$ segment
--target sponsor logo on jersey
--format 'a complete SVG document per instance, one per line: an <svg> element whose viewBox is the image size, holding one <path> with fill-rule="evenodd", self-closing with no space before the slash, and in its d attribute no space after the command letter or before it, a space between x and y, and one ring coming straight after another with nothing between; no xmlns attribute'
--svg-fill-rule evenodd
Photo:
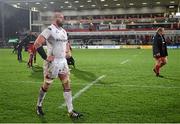
<svg viewBox="0 0 180 124"><path fill-rule="evenodd" d="M69 40L61 39L57 39L54 41L59 42L67 42Z"/></svg>

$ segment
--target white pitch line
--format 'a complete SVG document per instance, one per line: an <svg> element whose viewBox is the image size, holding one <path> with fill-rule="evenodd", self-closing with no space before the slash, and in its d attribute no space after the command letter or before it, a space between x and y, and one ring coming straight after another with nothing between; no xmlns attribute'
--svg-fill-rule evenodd
<svg viewBox="0 0 180 124"><path fill-rule="evenodd" d="M115 84L106 85L109 87L128 87L141 88L153 88L166 89L180 89L180 87L172 86L164 86L158 85L160 86L156 85L148 85L150 86L146 85L127 85ZM100 83L99 85L101 85ZM97 85L97 84L96 83L96 85Z"/></svg>
<svg viewBox="0 0 180 124"><path fill-rule="evenodd" d="M72 98L73 100L77 98L83 93L86 91L92 86L100 80L106 76L104 75L103 75L99 77L98 78L87 85L82 89L77 92ZM66 104L64 103L60 106L58 107L61 108L62 108L66 106Z"/></svg>
<svg viewBox="0 0 180 124"><path fill-rule="evenodd" d="M128 59L127 59L123 61L119 64L124 64L128 62L130 60Z"/></svg>
<svg viewBox="0 0 180 124"><path fill-rule="evenodd" d="M100 86L107 87L105 86L110 87L129 87L144 88L153 88L168 89L180 89L180 87L172 86L168 86L154 85L127 85L123 84L125 85L121 84L92 84L96 86ZM25 83L30 84L28 83L36 84L40 84L41 83L42 85L42 82L27 81L8 81L6 82L17 83ZM84 84L80 83L73 83L71 85L82 86L86 86L90 83L82 83ZM59 86L59 82L53 82L53 84L58 84Z"/></svg>

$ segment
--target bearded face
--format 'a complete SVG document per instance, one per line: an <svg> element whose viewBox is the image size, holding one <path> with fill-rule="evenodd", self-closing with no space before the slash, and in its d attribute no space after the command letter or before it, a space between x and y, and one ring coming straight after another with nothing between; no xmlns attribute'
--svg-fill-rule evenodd
<svg viewBox="0 0 180 124"><path fill-rule="evenodd" d="M63 25L63 21L58 19L57 18L56 23L58 26L58 27L62 27Z"/></svg>
<svg viewBox="0 0 180 124"><path fill-rule="evenodd" d="M62 27L64 21L64 17L62 13L56 13L55 16L55 20L57 21L55 21L58 27Z"/></svg>

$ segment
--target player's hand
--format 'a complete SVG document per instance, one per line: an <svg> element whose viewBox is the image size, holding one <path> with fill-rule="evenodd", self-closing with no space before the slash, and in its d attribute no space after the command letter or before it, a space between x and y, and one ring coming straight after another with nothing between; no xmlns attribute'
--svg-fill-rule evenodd
<svg viewBox="0 0 180 124"><path fill-rule="evenodd" d="M160 53L157 53L156 56L159 57L160 55Z"/></svg>
<svg viewBox="0 0 180 124"><path fill-rule="evenodd" d="M161 57L160 56L160 53L158 53L154 56L157 58Z"/></svg>
<svg viewBox="0 0 180 124"><path fill-rule="evenodd" d="M46 61L51 62L53 61L55 57L53 56L48 56L46 60Z"/></svg>

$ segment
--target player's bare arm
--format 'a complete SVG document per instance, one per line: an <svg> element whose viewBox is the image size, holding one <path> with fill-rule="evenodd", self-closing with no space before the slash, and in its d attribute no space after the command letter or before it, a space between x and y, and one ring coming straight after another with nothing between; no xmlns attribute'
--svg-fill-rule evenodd
<svg viewBox="0 0 180 124"><path fill-rule="evenodd" d="M47 56L42 46L45 42L47 40L41 35L39 35L34 44L35 48L43 59L50 62L54 60L54 56Z"/></svg>

